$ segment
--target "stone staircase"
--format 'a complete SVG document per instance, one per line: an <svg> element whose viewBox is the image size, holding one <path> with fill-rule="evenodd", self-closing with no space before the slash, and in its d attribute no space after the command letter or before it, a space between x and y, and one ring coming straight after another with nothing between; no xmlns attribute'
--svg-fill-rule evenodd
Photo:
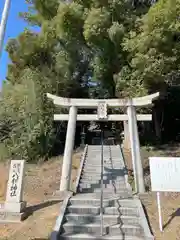
<svg viewBox="0 0 180 240"><path fill-rule="evenodd" d="M145 216L139 199L133 199L132 191L125 177L126 171L123 160L121 150L119 146L104 146L103 153L103 160L104 164L103 175L103 236L100 236L101 229L100 206L101 187L100 183L101 175L101 146L92 146L88 146L88 150L83 169L80 181L78 193L69 199L60 233L59 239L104 239L131 240L144 240L142 239L150 240L154 239L149 230Z"/></svg>

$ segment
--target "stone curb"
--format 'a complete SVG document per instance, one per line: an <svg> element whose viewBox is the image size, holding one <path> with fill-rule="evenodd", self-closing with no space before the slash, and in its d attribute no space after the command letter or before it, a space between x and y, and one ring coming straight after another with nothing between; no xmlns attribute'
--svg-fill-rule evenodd
<svg viewBox="0 0 180 240"><path fill-rule="evenodd" d="M88 149L88 145L86 145L82 156L80 165L77 176L75 186L75 193L77 193L80 180L80 179L82 172L83 168L87 153Z"/></svg>
<svg viewBox="0 0 180 240"><path fill-rule="evenodd" d="M60 208L59 216L57 218L53 231L50 236L50 240L58 240L59 238L60 231L63 223L64 217L68 203L69 200L73 194L73 192L67 192L67 196L66 197L63 201L63 203Z"/></svg>
<svg viewBox="0 0 180 240"><path fill-rule="evenodd" d="M125 163L125 159L123 153L121 145L119 145L120 153L121 156L123 160L125 172L125 175L124 175L127 188L131 191L132 191L131 185L129 184L128 179L128 174L127 167Z"/></svg>
<svg viewBox="0 0 180 240"><path fill-rule="evenodd" d="M155 239L150 230L150 228L148 224L148 222L145 215L144 210L142 206L142 204L139 198L138 197L135 199L133 200L136 201L137 206L139 210L141 224L144 230L144 236L145 240L155 240Z"/></svg>

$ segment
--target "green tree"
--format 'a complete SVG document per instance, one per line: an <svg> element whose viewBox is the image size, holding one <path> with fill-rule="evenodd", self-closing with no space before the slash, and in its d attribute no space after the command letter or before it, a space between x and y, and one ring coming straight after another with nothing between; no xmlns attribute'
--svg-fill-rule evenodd
<svg viewBox="0 0 180 240"><path fill-rule="evenodd" d="M130 47L126 48L127 44L131 45L129 36L129 31L135 31L137 35L140 33L139 27L142 23L135 21L147 12L149 5L145 4L123 0L92 0L86 1L78 0L70 1L26 0L30 10L26 13L19 14L31 25L35 25L40 27L40 32L34 32L27 29L16 38L9 41L7 48L11 62L8 67L7 81L3 87L2 96L2 104L0 108L0 114L1 118L0 131L1 147L6 157L21 157L29 160L41 158L46 159L50 154L56 141L56 132L64 130L64 124L58 130L53 123L53 117L54 107L46 97L47 92L61 96L82 98L85 97L106 97L125 96L126 93L130 94L138 95L140 89L144 92L144 88L137 88L137 81L133 82L130 76L132 71L132 67L130 62L133 58L134 54ZM124 76L128 79L123 84ZM129 40L126 45L125 38ZM126 87L128 82L129 88Z"/></svg>
<svg viewBox="0 0 180 240"><path fill-rule="evenodd" d="M137 28L131 32L124 42L124 48L129 54L129 66L125 66L120 73L118 78L119 90L124 86L133 87L132 82L139 87L141 93L141 89L143 89L147 92L153 92L164 89L165 85L178 84L179 69L180 57L180 45L179 41L180 35L180 23L178 17L180 13L180 1L166 0L160 0L150 8L147 14L140 19L138 19L136 24Z"/></svg>

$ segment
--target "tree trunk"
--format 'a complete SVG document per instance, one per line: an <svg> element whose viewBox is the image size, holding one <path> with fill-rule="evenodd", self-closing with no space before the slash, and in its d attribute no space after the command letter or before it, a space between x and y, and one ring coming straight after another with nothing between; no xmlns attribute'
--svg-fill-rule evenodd
<svg viewBox="0 0 180 240"><path fill-rule="evenodd" d="M161 110L160 106L154 106L153 109L153 117L155 132L156 138L158 142L161 142L162 132L161 133L161 128L162 122L161 124L162 118Z"/></svg>

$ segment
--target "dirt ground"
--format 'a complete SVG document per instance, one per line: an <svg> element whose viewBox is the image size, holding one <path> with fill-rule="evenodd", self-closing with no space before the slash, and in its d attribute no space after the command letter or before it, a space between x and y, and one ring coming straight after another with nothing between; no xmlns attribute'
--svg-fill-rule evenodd
<svg viewBox="0 0 180 240"><path fill-rule="evenodd" d="M47 203L43 204L54 191L59 188L62 162L62 157L59 158L53 159L45 163L39 165L31 164L27 164L26 169L24 199L28 204L30 206L34 206L34 212L28 219L21 223L15 224L0 224L0 240L40 240L47 239L53 228L62 202L56 203L50 206ZM148 192L143 198L143 201L151 228L156 240L180 240L180 193L170 193L161 195L162 211L164 230L162 234L159 230L158 215L156 197L155 193ZM147 178L147 186L149 183L149 178L148 156L180 156L180 145L172 146L167 145L158 148L144 147L142 149L142 156L145 174ZM5 200L6 186L8 175L8 171L9 165L1 163L0 166L0 201ZM72 183L75 181L81 153L75 153L73 159ZM132 169L131 160L131 155L128 151L124 151L124 155L129 169Z"/></svg>
<svg viewBox="0 0 180 240"><path fill-rule="evenodd" d="M164 229L162 234L159 229L158 212L157 206L156 195L155 193L151 193L149 194L148 195L148 203L145 204L145 206L153 235L154 235L156 240L179 240L180 238L180 207L179 209L180 203L180 193L162 194L161 195L162 213L163 225Z"/></svg>
<svg viewBox="0 0 180 240"><path fill-rule="evenodd" d="M24 221L20 223L6 224L0 224L0 240L14 240L47 239L52 230L59 212L61 204L61 202L55 202L51 204L47 201L49 196L52 196L53 192L59 189L62 161L62 157L58 157L53 159L52 159L45 163L37 165L38 164L27 164L26 167L25 179L24 188L24 199L27 203L29 207L33 207L33 214ZM9 163L0 163L0 201L3 202L5 198L6 192L6 188L8 177ZM73 158L72 183L75 181L80 161L81 152L79 152L74 154Z"/></svg>
<svg viewBox="0 0 180 240"><path fill-rule="evenodd" d="M161 196L162 213L163 223L164 228L163 233L160 232L159 227L157 203L156 198L156 193L149 192L142 197L143 203L145 207L146 214L147 214L151 230L156 240L170 240L168 239L176 240L180 240L180 193L162 193ZM165 145L157 147L149 147L151 146L141 148L141 155L143 163L145 178L145 182L146 186L150 191L150 187L149 164L148 157L153 156L159 157L162 156L167 156L176 157L180 156L180 144L172 145ZM124 154L128 168L132 170L131 155L129 151L124 149Z"/></svg>

